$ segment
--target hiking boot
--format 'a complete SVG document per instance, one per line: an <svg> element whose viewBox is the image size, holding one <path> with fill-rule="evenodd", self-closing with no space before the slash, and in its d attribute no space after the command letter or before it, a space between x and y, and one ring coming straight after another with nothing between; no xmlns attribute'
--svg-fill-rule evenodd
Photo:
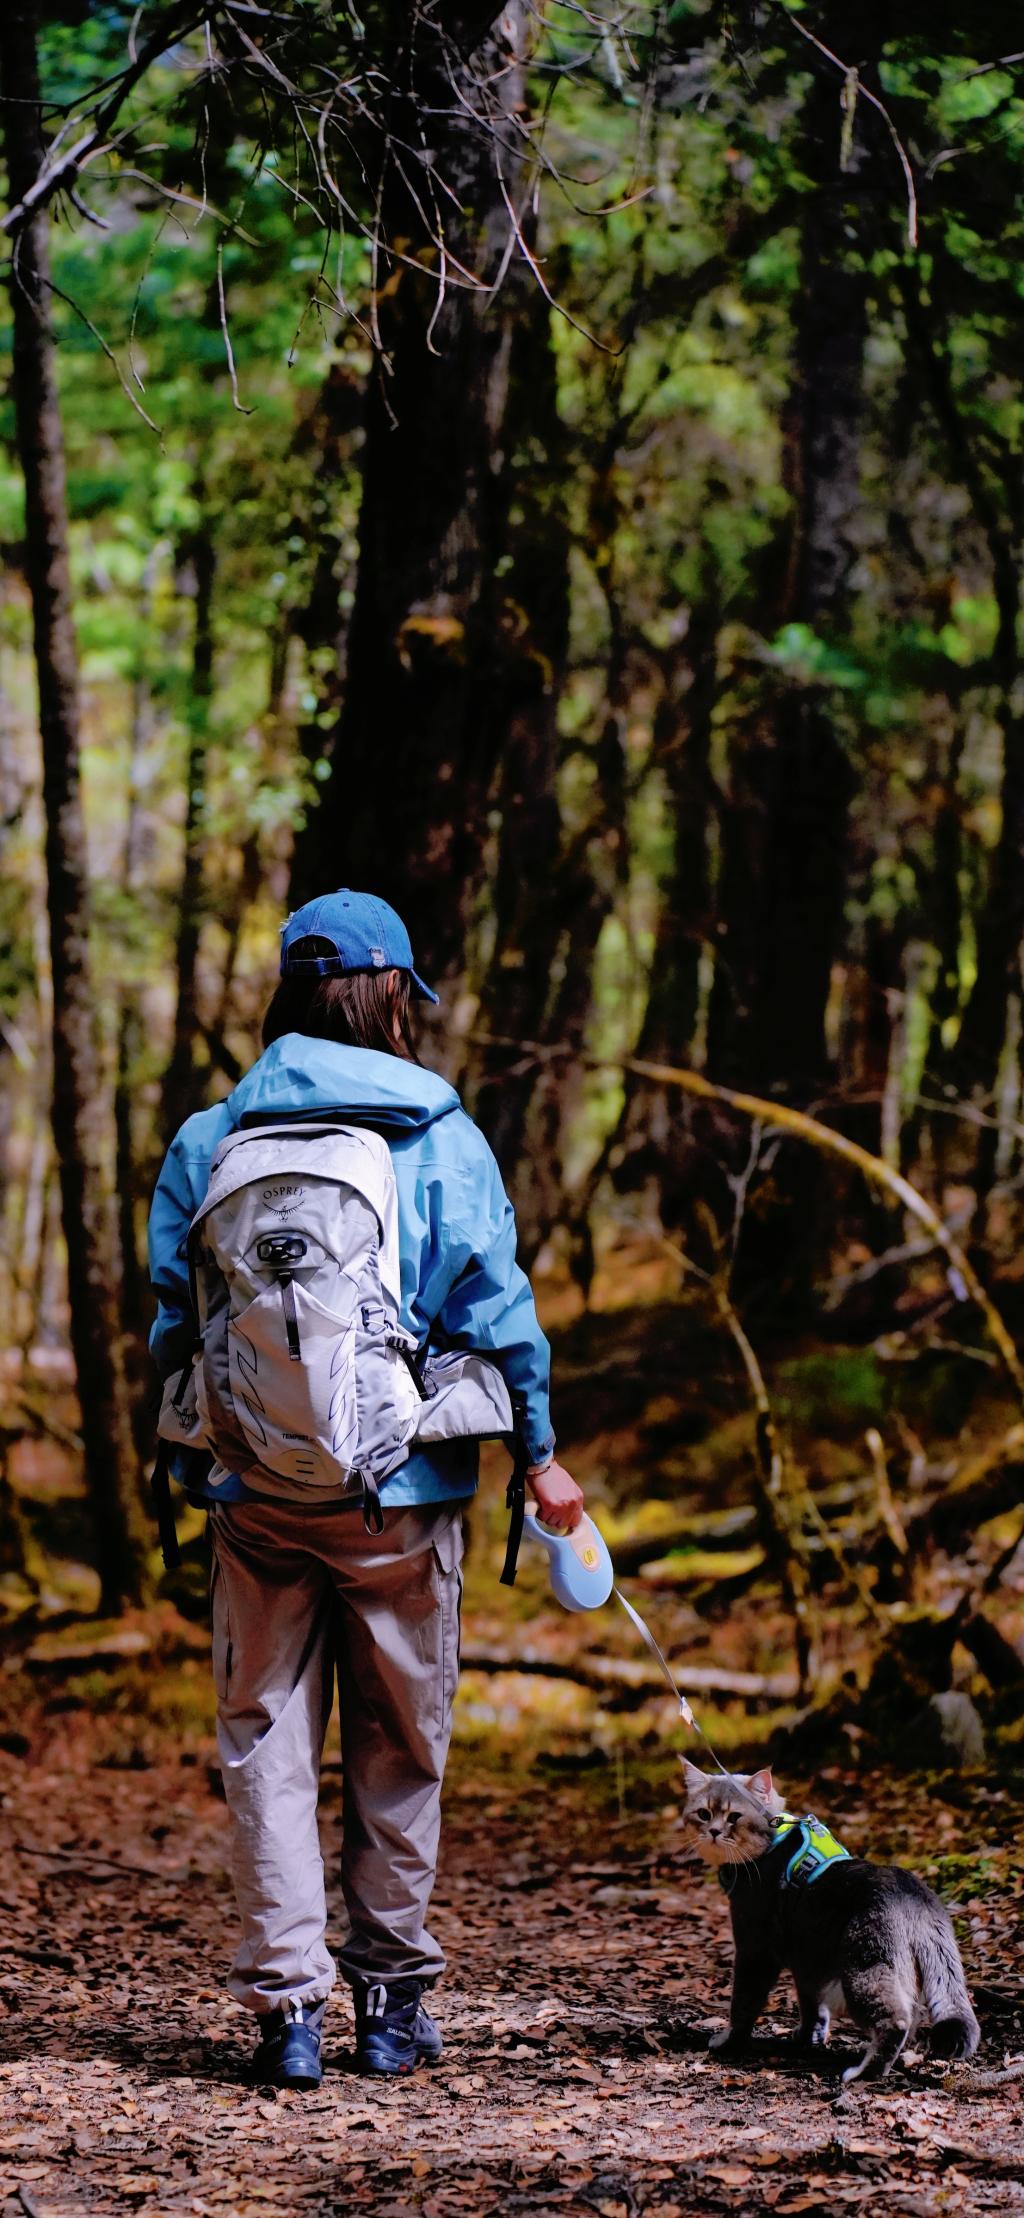
<svg viewBox="0 0 1024 2218"><path fill-rule="evenodd" d="M356 2069L361 2073L394 2076L412 2072L420 2062L435 2064L442 2054L443 2042L437 2025L420 2003L421 1988L418 1982L402 1981L354 1989L356 2021Z"/></svg>
<svg viewBox="0 0 1024 2218"><path fill-rule="evenodd" d="M279 2009L260 2018L260 2040L252 2060L250 2076L258 2085L307 2091L319 2086L323 2076L320 2049L325 2003L321 2002L307 2007L296 2006L291 2015Z"/></svg>

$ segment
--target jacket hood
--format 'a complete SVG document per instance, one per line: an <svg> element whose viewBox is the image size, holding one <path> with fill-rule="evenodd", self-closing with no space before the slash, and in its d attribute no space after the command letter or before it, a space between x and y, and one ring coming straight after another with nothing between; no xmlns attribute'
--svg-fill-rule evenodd
<svg viewBox="0 0 1024 2218"><path fill-rule="evenodd" d="M273 1043L235 1086L226 1103L232 1124L284 1116L338 1114L394 1132L421 1130L461 1107L458 1095L447 1082L434 1073L397 1056L290 1033Z"/></svg>

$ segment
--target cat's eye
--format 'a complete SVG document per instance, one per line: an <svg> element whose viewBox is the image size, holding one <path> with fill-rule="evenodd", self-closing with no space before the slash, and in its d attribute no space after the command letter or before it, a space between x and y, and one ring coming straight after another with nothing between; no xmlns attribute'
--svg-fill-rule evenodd
<svg viewBox="0 0 1024 2218"><path fill-rule="evenodd" d="M706 1806L701 1806L693 1813L699 1822L705 1822L709 1820L710 1816L710 1809Z"/></svg>

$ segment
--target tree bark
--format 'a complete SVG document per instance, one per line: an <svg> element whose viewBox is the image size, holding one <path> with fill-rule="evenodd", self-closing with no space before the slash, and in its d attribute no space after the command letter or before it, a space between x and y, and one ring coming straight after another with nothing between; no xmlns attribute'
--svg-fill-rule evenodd
<svg viewBox="0 0 1024 2218"><path fill-rule="evenodd" d="M926 392L954 470L968 494L988 547L997 612L997 630L991 660L996 717L1002 737L1000 830L991 861L987 895L977 919L976 976L955 1044L941 1065L951 1088L991 1105L1006 1037L1008 1002L1020 993L1024 913L1024 718L1019 705L1019 631L1021 578L1015 505L990 462L982 460L958 401L945 339L941 297L926 296L918 270L905 266L899 274L908 338L923 372ZM992 1181L997 1137L995 1129L981 1130L974 1178L980 1204ZM1008 484L1016 473L1016 459L1007 449L1004 456Z"/></svg>
<svg viewBox="0 0 1024 2218"><path fill-rule="evenodd" d="M494 923L493 945L481 982L477 1021L483 1030L551 1038L576 1036L577 1024L564 998L568 971L580 966L590 991L586 951L575 939L593 887L588 860L564 851L557 783L559 748L557 713L568 649L569 611L568 531L562 499L565 466L547 307L535 286L516 320L510 356L504 440L508 453L522 455L515 483L516 521L504 516L503 606L493 612L500 629L494 676L494 811L498 824L490 900ZM532 1258L558 1213L562 1195L558 1107L539 1068L500 1053L487 1055L470 1089L471 1106L503 1169L516 1210L522 1256Z"/></svg>
<svg viewBox="0 0 1024 2218"><path fill-rule="evenodd" d="M685 643L664 668L664 693L655 716L654 753L663 768L672 839L671 865L662 892L646 1006L636 1051L638 1058L659 1061L683 1056L699 1065L704 1060L698 1032L701 1019L701 953L708 933L710 908L711 731L718 686L716 652L718 613L717 581L709 574L703 580L700 602L692 609ZM691 1140L692 1110L686 1100L627 1078L622 1113L603 1154L618 1191L652 1188L663 1225L678 1228L693 1197L694 1153Z"/></svg>
<svg viewBox="0 0 1024 2218"><path fill-rule="evenodd" d="M834 722L816 689L779 686L765 699L763 679L755 679L732 739L729 789L722 810L716 976L710 1018L708 1066L724 1079L808 1095L828 1072L825 1015L843 906L849 772ZM796 622L825 637L842 628L853 550L850 528L859 500L859 445L867 280L846 263L848 181L827 171L837 163L833 100L812 95L807 135L822 182L805 200L799 289L795 308L793 381L784 426L784 471L792 498L788 555L779 594L767 601L765 629Z"/></svg>
<svg viewBox="0 0 1024 2218"><path fill-rule="evenodd" d="M104 1173L110 1117L95 1036L95 1002L88 955L90 902L81 792L79 679L69 569L64 451L56 380L55 339L50 308L48 218L42 213L25 226L15 248L10 279L16 434L26 493L26 561L32 604L42 750L51 964L53 979L53 1122L67 1254L72 1346L79 1385L86 1480L93 1514L103 1607L110 1610L139 1595L144 1581L142 1512L121 1352L118 1251L112 1199ZM22 200L37 177L43 153L34 0L10 0L0 28L0 82L9 195Z"/></svg>
<svg viewBox="0 0 1024 2218"><path fill-rule="evenodd" d="M195 489L199 510L197 524L183 552L191 567L194 589L194 612L189 740L186 767L186 813L176 949L177 990L172 1051L163 1081L162 1122L165 1144L169 1144L184 1118L201 1105L195 1072L195 1048L201 1032L197 968L203 917L204 825L214 663L213 601L216 560L212 523L208 513L204 477L201 471Z"/></svg>
<svg viewBox="0 0 1024 2218"><path fill-rule="evenodd" d="M382 273L376 305L380 341L367 398L358 573L348 640L344 696L318 804L296 849L295 898L344 880L375 888L408 917L419 968L446 992L445 1027L476 943L481 889L492 863L493 812L506 808L511 839L517 839L524 795L534 820L531 869L546 865L558 841L551 796L550 748L564 625L564 585L548 550L536 575L525 558L530 531L517 535L512 511L522 475L522 454L551 409L548 310L536 281L516 246L498 292L491 291L509 245L509 221L491 130L457 109L447 77L432 80L429 52L416 85L421 129L429 133L438 204L450 265L442 298L436 257L402 262L397 252L423 237L422 219L394 162L383 168L380 207ZM510 131L524 95L525 7L513 6L473 57L475 76L488 79ZM404 17L399 10L398 45L388 64L392 82L402 82ZM513 202L523 197L520 166L510 159L506 184ZM395 140L402 138L404 104L396 94ZM464 73L461 86L473 105L480 97ZM460 279L456 261L476 276L476 285ZM517 923L509 920L506 943L513 952Z"/></svg>
<svg viewBox="0 0 1024 2218"><path fill-rule="evenodd" d="M151 1298L140 1243L137 1205L140 1189L147 1192L149 1181L140 1177L135 1116L139 1063L145 1033L137 986L127 979L120 989L114 1083L115 1175L122 1274L122 1326L126 1348L143 1357ZM120 872L120 887L125 900L131 902L140 892L150 842L142 798L145 753L152 737L152 702L148 664L154 582L159 546L148 557L143 571L137 614L136 660L133 674L127 812Z"/></svg>
<svg viewBox="0 0 1024 2218"><path fill-rule="evenodd" d="M826 1014L843 921L851 776L833 708L824 687L812 680L800 685L750 666L737 674L735 719L721 804L714 979L709 1010L707 1064L718 1078L799 1104L813 1100L830 1076ZM841 173L834 87L823 78L809 93L799 145L799 165L816 183L802 198L799 281L793 307L793 378L783 421L783 476L792 500L779 583L768 577L758 628L769 637L784 624L797 624L824 642L843 634L855 547L851 529L860 500L860 438L868 275L849 247L860 221L858 178ZM820 1166L785 1147L775 1155L770 1185L741 1227L736 1285L798 1315L805 1313L820 1257Z"/></svg>

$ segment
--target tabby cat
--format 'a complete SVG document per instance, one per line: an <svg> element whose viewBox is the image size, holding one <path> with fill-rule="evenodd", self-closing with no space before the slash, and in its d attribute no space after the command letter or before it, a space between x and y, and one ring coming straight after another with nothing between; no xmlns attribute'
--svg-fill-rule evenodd
<svg viewBox="0 0 1024 2218"><path fill-rule="evenodd" d="M980 2039L950 1918L937 1896L909 1872L851 1857L817 1819L793 1817L774 1788L770 1768L748 1775L709 1775L685 1761L686 1799L683 1820L704 1860L716 1867L731 1910L736 1955L729 2027L711 2038L713 2050L745 2043L782 1970L792 1973L800 2009L798 2044L810 2048L827 2043L832 2012L844 2006L868 2041L863 2056L843 2073L843 2081L886 2076L913 2032L929 2026L932 2054L956 2058L973 2055Z"/></svg>

